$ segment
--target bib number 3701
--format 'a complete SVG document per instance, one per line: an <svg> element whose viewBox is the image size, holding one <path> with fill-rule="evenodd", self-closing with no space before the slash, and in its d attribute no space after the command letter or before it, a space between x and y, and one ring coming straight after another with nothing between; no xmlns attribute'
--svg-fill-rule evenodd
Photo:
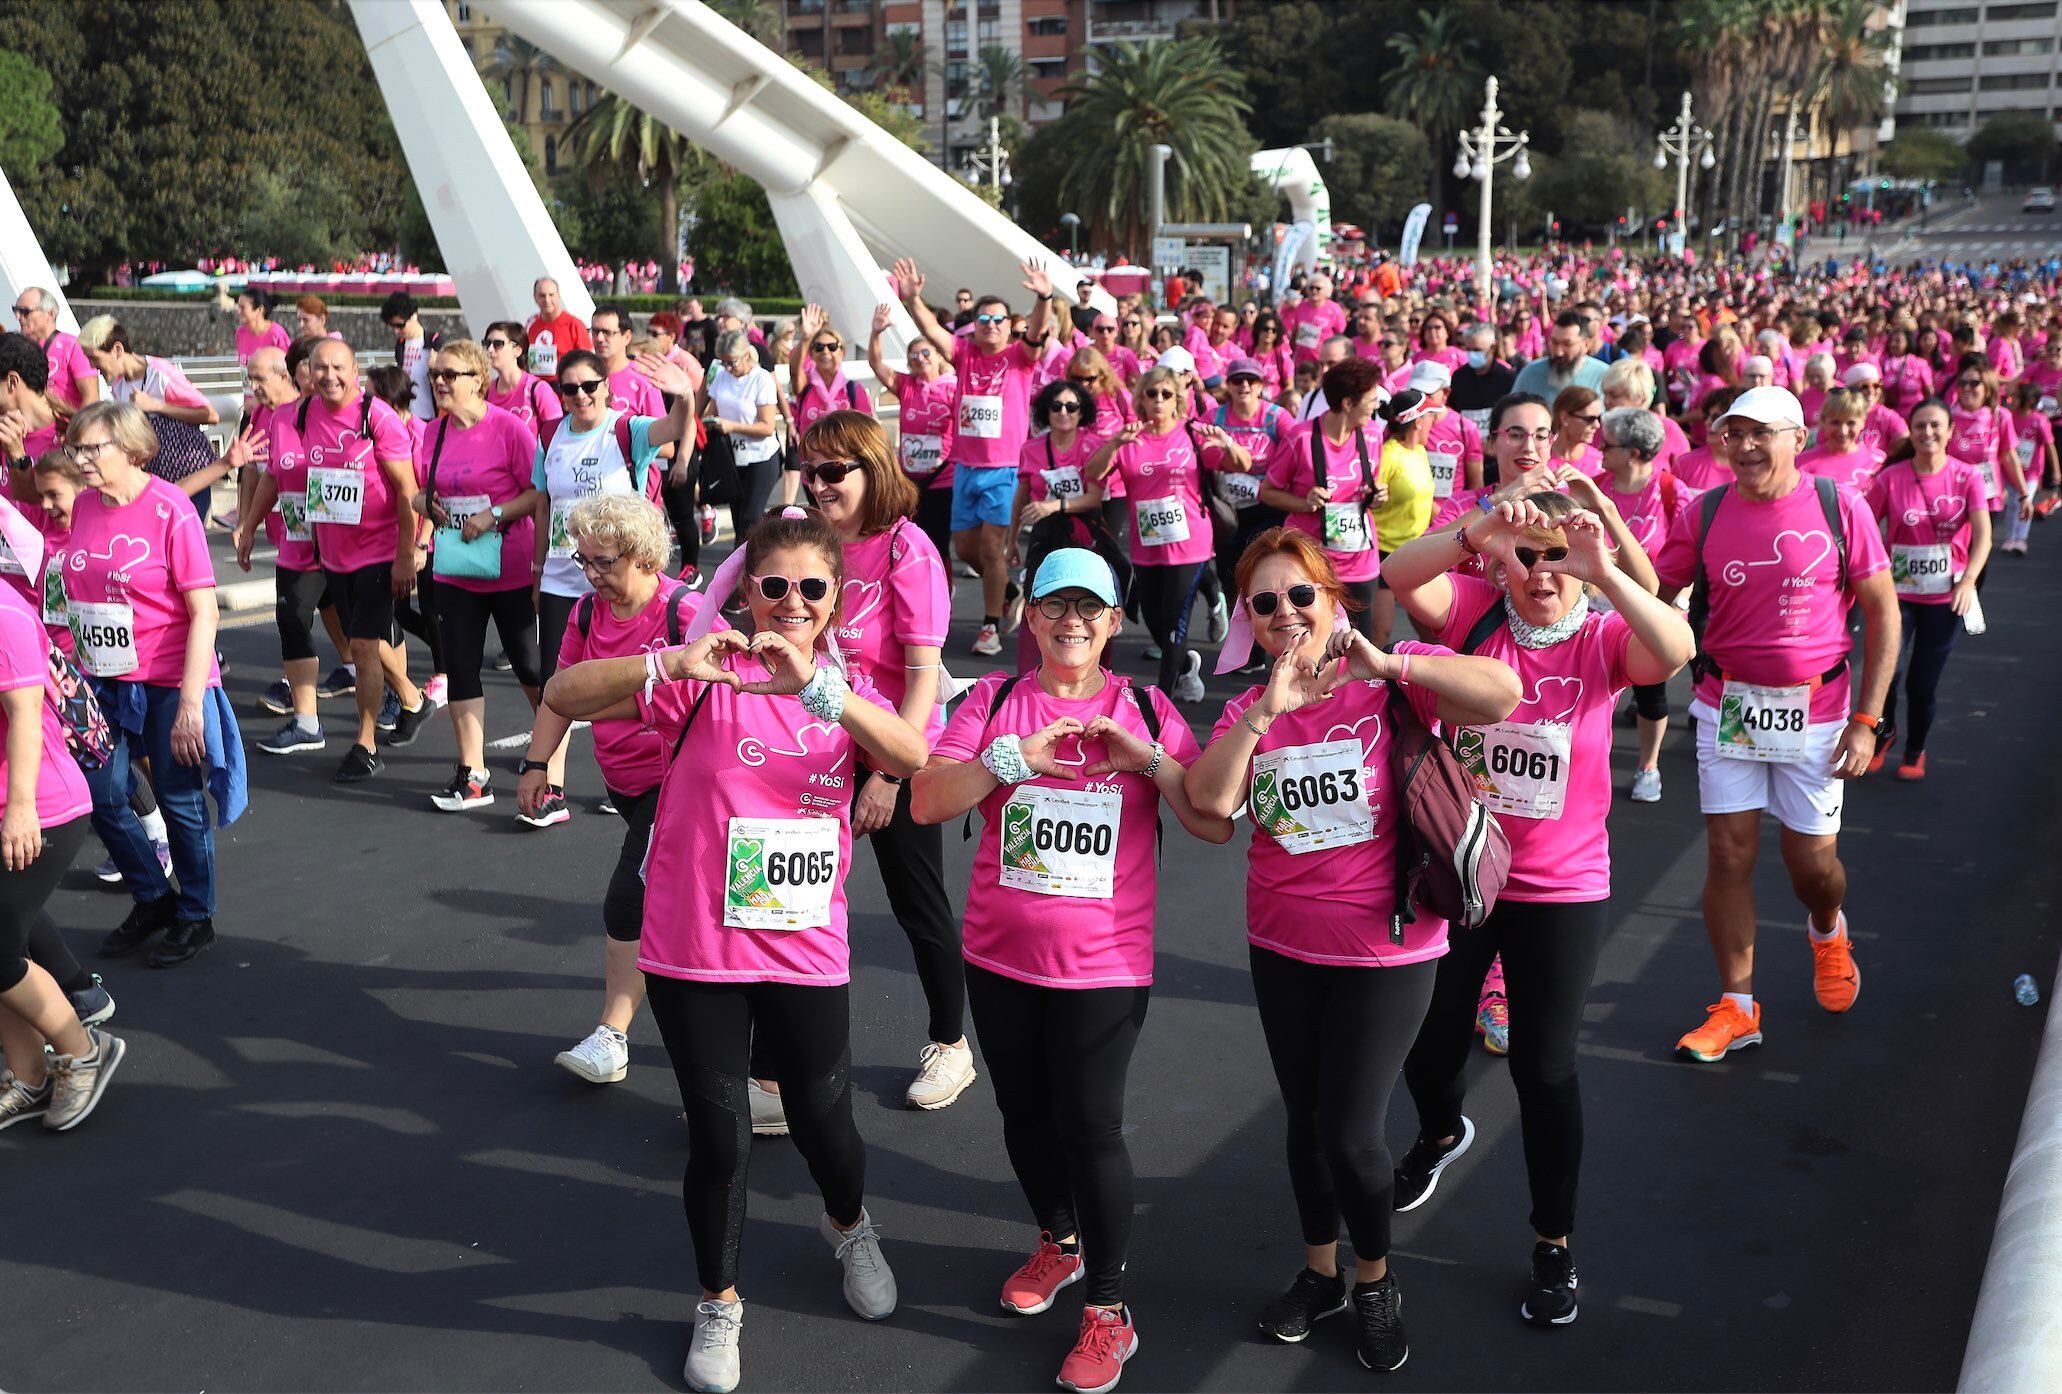
<svg viewBox="0 0 2062 1394"><path fill-rule="evenodd" d="M733 818L729 822L723 920L726 927L785 931L827 927L838 876L839 822L831 818L759 819Z"/></svg>
<svg viewBox="0 0 2062 1394"><path fill-rule="evenodd" d="M1806 685L1774 687L1744 683L1728 679L1722 692L1715 752L1722 758L1779 763L1800 763L1804 760L1812 688Z"/></svg>

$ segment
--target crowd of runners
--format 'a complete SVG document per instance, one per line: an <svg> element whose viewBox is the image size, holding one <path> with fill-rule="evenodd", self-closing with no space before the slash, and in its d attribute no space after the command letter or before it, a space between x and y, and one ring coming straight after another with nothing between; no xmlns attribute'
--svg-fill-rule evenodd
<svg viewBox="0 0 2062 1394"><path fill-rule="evenodd" d="M395 362L369 372L307 301L292 334L261 291L238 303L248 399L227 450L206 445L218 412L180 371L105 317L61 334L44 292L26 291L1 342L0 697L7 732L0 888L0 1123L71 1129L93 1112L124 1055L106 985L82 967L46 904L92 830L134 906L95 952L177 968L214 943L215 829L244 810L246 753L301 760L329 749L320 702L354 700L335 782L370 781L443 710L459 756L433 807L466 814L497 803L485 732L490 624L527 707L515 815L540 832L570 819L568 744L583 725L623 844L599 904L604 947L597 1023L556 1064L599 1086L626 1077L632 1020L646 1001L678 1076L686 1126L685 1203L700 1287L685 1379L716 1392L741 1380L746 1163L754 1136L789 1135L823 1196L822 1232L858 1317L890 1317L898 1289L869 1208L850 1072L846 881L857 838L869 840L928 1007L906 1103L945 1110L986 1077L1025 1204L1025 1257L1000 1280L1001 1307L1031 1317L1081 1284L1079 1327L1055 1342L1061 1388L1108 1391L1140 1344L1124 1285L1134 1205L1125 1075L1151 999L1158 865L1166 839L1245 844L1252 991L1286 1112L1285 1160L1305 1261L1256 1321L1286 1343L1349 1311L1359 1361L1387 1372L1409 1355L1389 1230L1472 1144L1463 1070L1476 1040L1508 1061L1521 1112L1530 1270L1514 1286L1520 1318L1551 1329L1579 1315L1573 1236L1584 1137L1575 1045L1611 909L1612 728L1621 711L1638 727L1627 797L1662 800L1659 756L1672 714L1693 723L1715 992L1674 1048L1703 1063L1764 1041L1752 875L1766 813L1802 911L1816 1007L1845 1014L1859 995L1838 839L1848 780L1924 780L1941 681L1959 635L1984 632L1981 592L1993 557L2024 555L2061 482L2062 315L2031 276L1831 266L1800 274L1563 254L1510 264L1493 307L1389 278L1341 297L1319 271L1274 306L1215 304L1183 284L1166 312L1129 297L1105 312L1031 263L1008 293L940 290L899 260L867 325L837 325L814 304L769 339L736 300L650 318L603 305L583 324L541 280L535 317L436 340L405 293L385 305ZM280 668L259 701L282 725L247 741L221 687L207 491L235 476L237 566L273 559ZM970 880L946 882L944 828L979 823ZM1400 1080L1417 1118L1412 1144L1392 1156L1385 1115ZM980 596L968 649L950 643L954 577ZM1770 1025L1803 1009L1801 989L1769 983ZM735 546L705 570L723 509ZM1668 682L1687 666L1690 703L1672 713ZM898 302L917 332L891 360Z"/></svg>

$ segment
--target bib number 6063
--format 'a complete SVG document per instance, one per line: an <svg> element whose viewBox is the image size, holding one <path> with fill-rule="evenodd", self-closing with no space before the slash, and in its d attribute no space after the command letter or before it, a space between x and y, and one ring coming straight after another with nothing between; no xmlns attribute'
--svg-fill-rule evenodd
<svg viewBox="0 0 2062 1394"><path fill-rule="evenodd" d="M1286 777L1279 783L1279 796L1283 808L1289 812L1359 801L1362 796L1359 772L1352 769L1338 769Z"/></svg>

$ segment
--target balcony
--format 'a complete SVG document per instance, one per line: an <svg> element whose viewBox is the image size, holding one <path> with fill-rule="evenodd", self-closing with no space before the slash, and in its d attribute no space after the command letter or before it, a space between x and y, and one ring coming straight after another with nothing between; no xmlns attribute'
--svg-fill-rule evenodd
<svg viewBox="0 0 2062 1394"><path fill-rule="evenodd" d="M1120 42L1144 43L1171 40L1176 36L1176 22L1172 19L1097 21L1089 27L1089 40L1093 43Z"/></svg>

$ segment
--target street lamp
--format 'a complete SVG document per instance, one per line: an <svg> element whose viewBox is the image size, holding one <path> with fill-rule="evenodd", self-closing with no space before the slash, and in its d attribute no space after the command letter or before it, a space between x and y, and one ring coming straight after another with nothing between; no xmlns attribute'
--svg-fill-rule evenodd
<svg viewBox="0 0 2062 1394"><path fill-rule="evenodd" d="M1459 133L1459 148L1453 171L1456 179L1474 179L1482 185L1479 206L1477 277L1479 298L1486 308L1492 303L1491 280L1492 194L1495 165L1512 159L1512 173L1518 180L1529 180L1528 131L1513 135L1499 125L1502 113L1497 104L1498 79L1492 75L1487 79L1485 100L1479 129Z"/></svg>
<svg viewBox="0 0 2062 1394"><path fill-rule="evenodd" d="M1689 161L1695 157L1700 168L1708 171L1716 166L1712 132L1695 124L1692 114L1692 95L1685 90L1678 120L1671 128L1657 135L1657 152L1654 162L1656 170L1665 170L1671 158L1677 163L1677 186L1674 213L1674 232L1677 253L1687 260L1689 252L1686 234L1685 206L1688 194Z"/></svg>
<svg viewBox="0 0 2062 1394"><path fill-rule="evenodd" d="M999 116L990 116L987 144L970 152L967 158L965 176L968 183L978 186L985 178L997 192L1013 183L1008 154L1000 141Z"/></svg>
<svg viewBox="0 0 2062 1394"><path fill-rule="evenodd" d="M1059 223L1068 229L1070 245L1070 259L1078 259L1078 241L1081 219L1073 212L1065 212L1060 216Z"/></svg>

